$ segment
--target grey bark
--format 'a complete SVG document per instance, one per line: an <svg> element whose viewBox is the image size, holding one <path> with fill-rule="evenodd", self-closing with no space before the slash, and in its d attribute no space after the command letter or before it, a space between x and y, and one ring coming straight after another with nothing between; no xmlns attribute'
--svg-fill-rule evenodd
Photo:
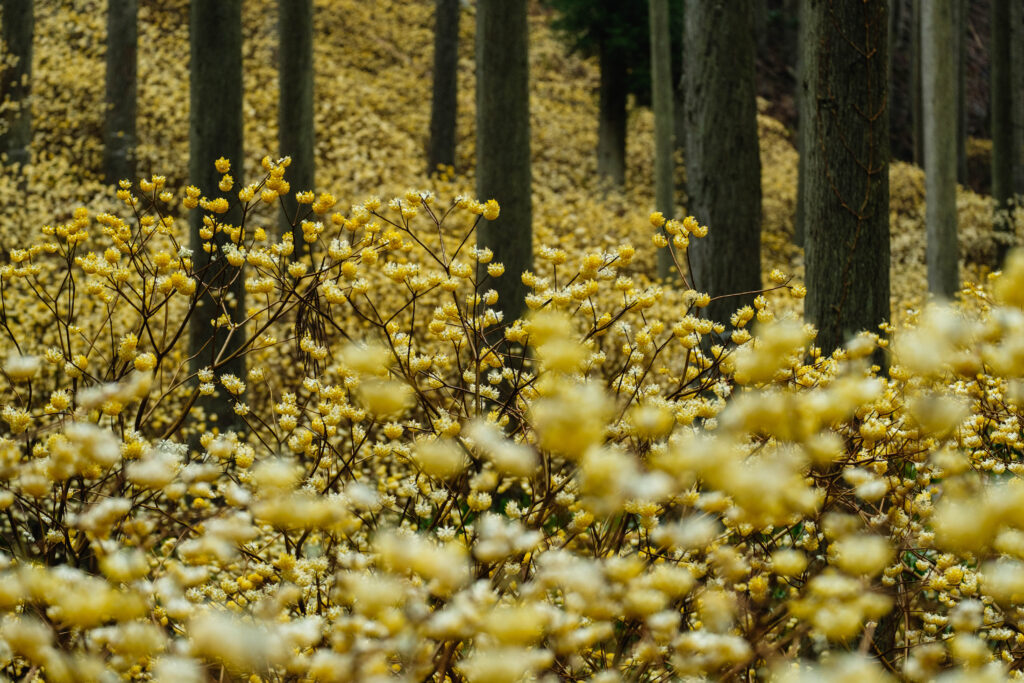
<svg viewBox="0 0 1024 683"><path fill-rule="evenodd" d="M818 344L826 354L863 329L877 333L879 324L889 320L890 287L889 202L889 139L887 106L887 2L878 0L851 3L844 0L806 0L805 21L801 36L809 98L813 105L810 142L806 149L804 210L806 222L806 318L818 327Z"/></svg>
<svg viewBox="0 0 1024 683"><path fill-rule="evenodd" d="M476 190L479 200L496 199L500 206L500 216L494 221L481 220L477 229L477 245L494 251L494 261L504 263L506 274L487 284L498 292L499 300L496 307L503 312L506 324L525 313L525 296L530 292L521 279L522 271L532 269L532 188L530 140L527 0L478 0L476 19L476 71L477 125ZM481 280L486 279L486 272L477 274Z"/></svg>
<svg viewBox="0 0 1024 683"><path fill-rule="evenodd" d="M222 156L229 160L235 188L243 186L242 63L241 0L190 0L190 180L207 198L221 197L218 187L222 174L215 169L215 161ZM196 292L197 306L190 319L190 351L193 372L209 365L218 375L226 372L245 378L245 357L237 353L243 330L237 329L232 336L225 328L215 328L214 321L225 312L236 323L245 315L245 296L241 268L235 268L218 255L220 247L229 239L224 233L216 232L212 241L218 248L213 254L204 252L201 234L205 211L197 209L190 212L190 228L194 262L200 282ZM208 417L219 416L221 429L237 426L239 422L231 408L227 393L220 387L218 396L201 398L198 402ZM232 209L216 216L220 222L239 226L242 219L241 208L233 191L226 195Z"/></svg>
<svg viewBox="0 0 1024 683"><path fill-rule="evenodd" d="M279 0L279 139L280 155L292 157L286 177L292 190L282 198L281 233L292 231L295 248L294 258L301 256L306 248L300 223L296 218L299 209L294 192L312 190L315 184L314 128L313 105L313 0Z"/></svg>
<svg viewBox="0 0 1024 683"><path fill-rule="evenodd" d="M114 184L123 179L134 180L136 170L135 150L136 146L137 86L137 25L138 5L137 0L109 0L107 15L106 74L106 113L104 125L104 174L107 184Z"/></svg>
<svg viewBox="0 0 1024 683"><path fill-rule="evenodd" d="M673 132L675 124L672 110L674 98L671 69L671 43L670 38L668 0L649 0L652 102L655 120L654 161L655 199L656 209L669 219L674 216L674 155ZM659 278L666 279L678 275L670 247L658 250L657 273Z"/></svg>
<svg viewBox="0 0 1024 683"><path fill-rule="evenodd" d="M687 183L690 200L689 212L710 230L705 238L691 238L690 253L694 287L711 295L712 302L705 313L709 318L726 324L734 310L751 302L761 286L760 245L761 201L760 166L756 119L755 52L751 22L753 3L749 0L687 0L685 7L687 142Z"/></svg>
<svg viewBox="0 0 1024 683"><path fill-rule="evenodd" d="M956 88L955 92L956 126L957 182L963 185L967 185L967 108L966 85L968 9L968 0L952 0L954 9L953 30L954 57L956 65Z"/></svg>
<svg viewBox="0 0 1024 683"><path fill-rule="evenodd" d="M30 94L31 90L32 47L34 28L33 2L29 0L2 0L2 24L0 28L0 57L14 57L15 63L7 68L0 68L0 101L7 100L12 106L6 109L0 127L0 158L4 165L25 164L29 162L32 131Z"/></svg>
<svg viewBox="0 0 1024 683"><path fill-rule="evenodd" d="M956 194L956 183L958 136L949 134L957 129L956 84L956 51L949 49L954 40L957 13L951 2L925 2L922 8L922 76L924 121L927 243L926 252L928 288L930 293L950 300L959 289Z"/></svg>
<svg viewBox="0 0 1024 683"><path fill-rule="evenodd" d="M460 0L436 0L434 43L434 61L430 132L428 147L428 174L437 173L440 167L454 166L456 150L457 86L458 48Z"/></svg>
<svg viewBox="0 0 1024 683"><path fill-rule="evenodd" d="M606 43L602 42L598 49L600 74L599 95L599 115L597 161L598 175L609 179L615 186L623 186L625 182L626 158L628 73L625 62L612 56Z"/></svg>
<svg viewBox="0 0 1024 683"><path fill-rule="evenodd" d="M992 194L995 204L994 226L997 234L997 258L1000 265L1013 241L1013 226L1009 213L1012 209L1014 197L1014 162L1015 152L1013 124L1013 109L1012 30L1012 0L992 0L991 43L991 85L992 171Z"/></svg>

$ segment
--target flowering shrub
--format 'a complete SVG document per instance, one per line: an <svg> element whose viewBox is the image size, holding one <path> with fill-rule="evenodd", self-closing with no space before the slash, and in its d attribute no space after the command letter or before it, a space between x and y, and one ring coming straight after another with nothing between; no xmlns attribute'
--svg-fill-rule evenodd
<svg viewBox="0 0 1024 683"><path fill-rule="evenodd" d="M164 680L220 674L332 680L455 675L470 680L510 680L547 673L563 677L739 676L801 654L834 669L881 673L884 665L924 681L949 664L998 676L1019 655L1016 614L1022 576L1019 401L1024 256L1018 255L988 289L969 289L959 309L932 308L894 338L894 363L884 378L866 360L886 339L868 333L827 357L814 347L812 329L773 314L764 296L735 313L730 330L700 317L709 297L690 289L669 305L664 291L625 274L635 252L629 245L575 256L554 247L538 251L538 270L521 275L532 291L526 320L502 321L489 280L509 276L489 251L472 248L476 222L497 217L497 204L412 190L389 201L373 198L343 215L330 194L297 193L308 254L296 259L290 233L276 241L250 221L287 190L286 161L266 159L261 181L208 198L188 187L181 198L158 176L118 190L124 216L76 210L69 222L47 227L2 267L3 331L12 352L3 363L0 608L5 668L13 676L38 668L54 681L109 671ZM190 376L183 332L198 309L201 280L169 209L176 203L205 214L207 245L217 231L231 238L218 257L244 269L247 320L236 329L251 369L243 379L210 366ZM201 394L220 395L246 426L225 432L192 405ZM680 251L708 230L689 218L664 224ZM242 202L246 222L234 227L217 219L232 201ZM773 286L803 295L782 272L771 273ZM501 323L504 341L483 333Z"/></svg>
<svg viewBox="0 0 1024 683"><path fill-rule="evenodd" d="M896 323L827 356L813 346L813 330L799 323L801 255L791 244L796 156L779 123L761 115L767 289L724 328L701 317L707 294L651 283L659 215L648 218L651 116L641 111L631 118L630 189L601 196L593 181L594 66L566 56L538 15L531 18L534 103L546 124L536 127L536 265L530 273L507 273L491 252L474 250L474 229L501 211L495 203L469 198L472 137L460 141L460 173L423 181L429 189L399 191L395 179L418 177L426 110L430 3L318 3L323 27L346 26L345 39L317 40L318 178L339 195L288 187L286 159L217 167L224 179L212 197L185 186L187 112L182 104L187 39L186 2L140 3L140 167L167 171L108 191L97 182L101 101L101 2L38 3L37 84L37 143L25 190L0 175L0 466L0 665L8 678L186 680L437 680L767 678L784 680L993 679L1019 677L1024 569L1021 404L1024 399L1024 257L1014 256L1000 275L985 276L991 250L989 200L963 191L959 203L968 285L956 307L923 306L923 195L918 168L892 168ZM232 328L231 347L244 349L247 372L229 375L218 363L191 373L187 329L204 294L184 222L190 210L205 215L207 242L220 231L230 239L218 258L242 268L245 302L214 291L215 314L243 305L246 325ZM246 2L247 141L269 149L275 137L272 4ZM501 320L491 281L521 276L531 291L525 320ZM275 235L280 195L296 193L306 251ZM708 229L689 218L665 225L679 254ZM460 98L460 131L472 130L472 98ZM245 206L243 225L219 221L233 202ZM206 414L197 405L202 394L220 400L225 412ZM877 347L892 355L885 373L870 364ZM473 69L464 58L459 81L468 93ZM471 50L471 21L461 43Z"/></svg>

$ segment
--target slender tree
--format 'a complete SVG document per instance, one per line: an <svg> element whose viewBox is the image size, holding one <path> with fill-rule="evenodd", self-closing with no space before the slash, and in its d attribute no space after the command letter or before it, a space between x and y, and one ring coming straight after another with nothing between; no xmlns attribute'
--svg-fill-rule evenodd
<svg viewBox="0 0 1024 683"><path fill-rule="evenodd" d="M617 187L625 184L627 127L628 65L616 52L612 37L603 37L599 39L597 49L600 73L599 92L599 118L597 160L597 169L600 176L610 179Z"/></svg>
<svg viewBox="0 0 1024 683"><path fill-rule="evenodd" d="M106 69L106 112L104 130L104 175L107 183L113 184L122 179L135 179L135 165L137 95L137 25L138 5L137 0L109 0L107 18Z"/></svg>
<svg viewBox="0 0 1024 683"><path fill-rule="evenodd" d="M756 118L755 49L751 21L753 13L752 0L687 0L685 11L685 71L687 118L687 183L690 200L689 211L710 229L707 237L690 241L690 256L695 286L713 296L706 315L725 324L737 308L753 300L753 296L718 298L760 289L760 230L761 208L760 168Z"/></svg>
<svg viewBox="0 0 1024 683"><path fill-rule="evenodd" d="M926 186L927 266L928 288L930 293L951 299L959 288L956 196L957 136L950 134L957 126L955 51L948 48L955 39L956 10L951 2L925 2L922 8L922 74Z"/></svg>
<svg viewBox="0 0 1024 683"><path fill-rule="evenodd" d="M26 164L30 158L29 148L32 135L31 108L29 98L31 91L32 46L34 29L33 1L29 0L1 0L0 37L2 41L0 56L4 58L0 63L0 102L7 101L2 122L0 122L0 159L5 165Z"/></svg>
<svg viewBox="0 0 1024 683"><path fill-rule="evenodd" d="M804 28L808 21L807 14L808 3L803 0L799 0L798 11L798 45L796 63L797 84L795 89L798 117L798 125L796 146L799 154L798 161L797 204L795 209L794 226L794 244L804 248L806 241L805 197L806 189L806 166L808 147L813 139L815 111L810 95L810 74L807 70L805 62L805 50L799 45Z"/></svg>
<svg viewBox="0 0 1024 683"><path fill-rule="evenodd" d="M956 176L958 184L967 185L967 109L966 72L969 12L968 14L968 0L952 0L954 13L953 24L953 35L955 70L956 144L957 166Z"/></svg>
<svg viewBox="0 0 1024 683"><path fill-rule="evenodd" d="M456 149L457 78L460 0L436 0L434 46L433 90L428 155L428 174L437 172L441 167L455 166Z"/></svg>
<svg viewBox="0 0 1024 683"><path fill-rule="evenodd" d="M573 50L589 57L597 57L600 71L597 161L599 176L609 179L615 186L624 184L626 167L627 117L627 101L630 94L636 96L636 105L645 106L652 101L648 0L543 0L557 12L553 25ZM682 33L682 0L669 0L668 22L671 39L676 42ZM678 78L682 49L673 49L670 58L675 82Z"/></svg>
<svg viewBox="0 0 1024 683"><path fill-rule="evenodd" d="M292 191L283 197L281 224L281 233L292 231L297 256L305 247L300 222L296 220L299 207L295 198L295 191L313 190L315 177L313 97L313 0L279 0L279 145L281 155L292 158L287 175Z"/></svg>
<svg viewBox="0 0 1024 683"><path fill-rule="evenodd" d="M668 0L650 0L649 7L651 58L652 101L655 119L655 167L654 171L656 207L666 218L673 218L675 191L674 185L673 102L669 16ZM670 249L665 248L658 251L658 277L664 279L672 277L677 271Z"/></svg>
<svg viewBox="0 0 1024 683"><path fill-rule="evenodd" d="M1011 0L992 0L991 35L991 84L992 172L992 194L995 201L995 212L994 224L997 234L997 258L1000 265L1013 241L1013 225L1010 213L1014 202L1014 178L1015 152L1013 122L1013 99L1012 38L1013 34Z"/></svg>
<svg viewBox="0 0 1024 683"><path fill-rule="evenodd" d="M923 167L924 163L923 103L922 94L922 59L921 32L922 0L912 0L911 23L911 63L910 86L913 156L914 163Z"/></svg>
<svg viewBox="0 0 1024 683"><path fill-rule="evenodd" d="M818 327L818 345L827 353L861 330L877 331L879 325L889 319L889 139L887 106L887 1L874 0L852 3L839 0L806 0L805 21L800 33L809 101L813 106L809 143L806 148L804 209L807 233L805 251L807 297L805 303L805 317ZM880 624L875 639L889 640L894 635Z"/></svg>
<svg viewBox="0 0 1024 683"><path fill-rule="evenodd" d="M889 100L887 106L890 119L890 158L913 162L915 158L914 143L914 117L921 112L915 110L914 84L914 71L919 61L913 50L918 49L915 36L917 12L914 8L915 0L890 0L889 38L888 45L888 78Z"/></svg>
<svg viewBox="0 0 1024 683"><path fill-rule="evenodd" d="M1014 179L1013 184L1018 203L1022 200L1020 195L1024 195L1024 3L1014 1L1011 5L1011 67L1013 84L1012 116L1014 135L1013 173Z"/></svg>
<svg viewBox="0 0 1024 683"><path fill-rule="evenodd" d="M214 164L221 156L229 161L235 189L243 185L242 51L241 0L190 0L190 180L207 198L220 197L218 186L224 177ZM218 257L220 248L229 240L226 234L204 225L204 219L213 215L217 224L239 225L243 217L236 197L229 193L225 196L232 208L225 213L216 214L194 209L190 216L191 241L199 284L196 294L196 308L190 320L190 348L193 372L208 366L217 374L228 373L244 378L244 357L236 353L242 330L231 328L243 318L245 297L241 269L230 266L226 259ZM221 388L220 395L201 398L199 403L209 419L221 418L221 429L238 425L226 394ZM217 324L222 317L230 321L227 326Z"/></svg>
<svg viewBox="0 0 1024 683"><path fill-rule="evenodd" d="M530 144L527 0L478 0L476 19L476 98L477 102L476 191L481 200L496 199L500 206L500 216L494 221L480 221L477 234L478 247L492 249L495 261L504 264L506 273L491 285L499 294L498 306L508 323L525 312L525 297L528 292L520 277L522 272L532 268L532 186ZM487 273L480 271L481 280Z"/></svg>

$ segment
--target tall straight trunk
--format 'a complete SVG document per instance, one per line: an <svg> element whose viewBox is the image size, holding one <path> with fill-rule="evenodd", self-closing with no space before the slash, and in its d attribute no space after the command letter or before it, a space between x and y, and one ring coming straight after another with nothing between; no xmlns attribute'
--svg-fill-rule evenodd
<svg viewBox="0 0 1024 683"><path fill-rule="evenodd" d="M243 185L242 66L241 0L190 0L190 146L189 173L191 182L208 198L219 197L218 185L222 177L214 162L222 156L229 161L235 189ZM243 331L215 325L215 321L224 314L236 323L243 319L245 308L245 294L241 269L230 266L227 260L205 250L202 232L207 211L196 209L190 213L191 241L199 282L196 294L197 306L190 320L190 345L192 372L208 366L218 375L228 373L245 378L245 357L236 354ZM221 387L218 395L201 398L198 404L204 411L208 420L221 418L220 429L239 426L227 395ZM242 219L241 207L233 193L227 193L230 211L215 215L218 224L240 225ZM216 231L209 241L217 251L229 240L223 232Z"/></svg>
<svg viewBox="0 0 1024 683"><path fill-rule="evenodd" d="M602 41L598 49L600 74L599 95L599 115L597 161L598 175L609 179L615 186L623 186L625 182L626 157L628 73L626 62L620 58L615 58L606 41Z"/></svg>
<svg viewBox="0 0 1024 683"><path fill-rule="evenodd" d="M135 157L137 101L137 25L138 5L137 0L109 0L107 16L106 71L106 112L104 126L104 174L107 184L113 184L122 179L134 179L136 167Z"/></svg>
<svg viewBox="0 0 1024 683"><path fill-rule="evenodd" d="M913 152L913 162L919 166L924 166L923 104L922 99L921 27L922 3L931 0L913 0L911 16L911 65L910 88Z"/></svg>
<svg viewBox="0 0 1024 683"><path fill-rule="evenodd" d="M946 298L953 298L959 288L956 196L957 136L949 134L957 128L955 50L949 50L954 38L957 13L951 2L926 2L922 8L922 73L926 180L927 272L929 293Z"/></svg>
<svg viewBox="0 0 1024 683"><path fill-rule="evenodd" d="M313 0L279 0L279 139L280 155L292 157L287 176L292 191L284 196L281 219L281 234L292 230L296 258L304 252L305 244L300 224L296 219L298 210L294 192L314 189L315 178L313 95Z"/></svg>
<svg viewBox="0 0 1024 683"><path fill-rule="evenodd" d="M3 0L0 24L0 57L12 60L12 64L0 66L0 99L8 99L13 106L5 111L3 117L3 129L0 133L0 158L4 165L23 164L29 163L32 132L30 96L31 90L32 47L34 28L33 2L29 0Z"/></svg>
<svg viewBox="0 0 1024 683"><path fill-rule="evenodd" d="M799 0L798 13L798 45L796 61L796 69L797 81L795 91L798 116L797 145L798 158L797 201L794 220L794 244L804 248L806 240L805 198L806 188L806 163L808 147L811 143L815 110L810 95L810 75L806 69L804 50L801 44L804 28L808 21L807 13L808 3L803 0Z"/></svg>
<svg viewBox="0 0 1024 683"><path fill-rule="evenodd" d="M672 110L674 98L672 84L671 61L671 48L668 0L649 0L652 102L655 120L654 162L655 196L656 209L667 218L672 218L674 213L674 156L673 131L675 124ZM671 246L658 251L657 276L665 280L679 274L672 256L674 250Z"/></svg>
<svg viewBox="0 0 1024 683"><path fill-rule="evenodd" d="M900 12L900 0L891 0L890 3L887 25L887 46L889 58L887 61L887 82L889 85L889 91L890 105L888 108L891 116L892 111L893 89L894 78L893 57L896 53L896 46L898 42L898 35Z"/></svg>
<svg viewBox="0 0 1024 683"><path fill-rule="evenodd" d="M521 281L521 273L532 268L532 186L530 140L527 0L478 0L476 16L477 126L476 193L481 200L496 199L501 207L497 220L480 222L477 231L477 246L493 250L494 261L503 263L506 274L489 283L499 294L498 306L508 324L525 312L525 298L529 290ZM484 280L486 273L481 270L477 276Z"/></svg>
<svg viewBox="0 0 1024 683"><path fill-rule="evenodd" d="M1013 226L1010 216L1014 198L1014 160L1015 152L1013 124L1013 106L1012 31L1011 0L992 0L991 37L991 84L992 172L992 194L995 204L994 226L997 233L997 257L1000 265L1013 241Z"/></svg>
<svg viewBox="0 0 1024 683"><path fill-rule="evenodd" d="M967 121L966 70L968 37L967 32L969 15L968 10L968 0L952 0L954 12L953 33L956 85L955 98L956 118L957 183L967 185Z"/></svg>
<svg viewBox="0 0 1024 683"><path fill-rule="evenodd" d="M1012 117L1014 134L1013 175L1013 187L1018 203L1022 200L1020 195L1024 195L1024 3L1015 2L1011 4L1011 67L1013 86Z"/></svg>
<svg viewBox="0 0 1024 683"><path fill-rule="evenodd" d="M914 132L914 120L913 71L917 62L914 52L917 47L914 37L917 14L914 8L914 0L890 0L889 38L888 43L888 76L890 132L891 158L914 162Z"/></svg>
<svg viewBox="0 0 1024 683"><path fill-rule="evenodd" d="M753 301L755 291L761 288L760 247L761 200L759 151L756 118L755 53L751 24L752 0L687 0L685 14L687 138L687 175L690 198L689 212L710 230L705 238L690 238L690 257L695 288L709 293L713 299L705 314L712 320L726 324L736 309Z"/></svg>
<svg viewBox="0 0 1024 683"><path fill-rule="evenodd" d="M457 80L460 0L435 0L434 61L430 132L428 147L428 174L435 173L443 167L454 167L456 150Z"/></svg>
<svg viewBox="0 0 1024 683"><path fill-rule="evenodd" d="M673 114L674 124L673 131L674 153L674 160L682 159L682 164L678 169L684 171L683 176L676 188L677 203L686 208L689 204L689 196L685 177L686 143L686 118L685 95L686 90L685 77L686 68L685 63L686 48L685 39L685 5L682 9L683 20L680 34L674 37L678 39L678 44L675 49L679 49L680 61L680 70L674 86Z"/></svg>
<svg viewBox="0 0 1024 683"><path fill-rule="evenodd" d="M813 118L806 152L804 209L807 230L805 252L807 293L804 316L818 328L817 343L827 354L863 329L877 333L879 325L889 319L890 288L889 199L889 139L887 106L887 1L871 0L853 3L840 0L808 0L801 40ZM880 624L878 634L886 633Z"/></svg>

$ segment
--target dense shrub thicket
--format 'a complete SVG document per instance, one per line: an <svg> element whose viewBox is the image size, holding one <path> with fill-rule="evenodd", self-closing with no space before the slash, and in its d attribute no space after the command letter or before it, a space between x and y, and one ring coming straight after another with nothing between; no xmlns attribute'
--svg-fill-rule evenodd
<svg viewBox="0 0 1024 683"><path fill-rule="evenodd" d="M266 157L235 183L227 163L215 197L185 185L185 3L142 3L140 167L163 171L107 191L96 181L101 97L102 6L84 1L40 7L38 80L36 159L23 190L10 175L0 179L6 260L0 270L0 512L0 660L8 676L58 680L101 679L424 680L514 681L526 676L596 680L769 676L798 680L955 677L1000 680L1014 675L1024 642L1024 487L1020 484L1024 351L1024 256L966 288L955 307L923 306L921 172L898 164L892 172L897 323L823 355L796 315L803 292L791 231L795 156L784 129L766 116L760 119L768 272L764 293L725 328L702 318L708 295L651 282L658 215L648 217L649 116L634 116L628 193L602 193L591 181L593 65L567 58L536 15L531 60L535 77L537 262L529 274L510 273L474 245L474 228L501 212L496 203L466 196L466 174L421 181L425 189L398 190L394 179L418 177L427 113L430 4L335 2L318 4L318 177L337 194L287 186L287 161ZM188 370L187 325L202 294L183 218L193 210L232 241L218 257L238 269L248 295L243 303L214 292L220 312L243 305L248 317L228 340L247 357L247 376ZM274 147L273 32L268 3L246 3L248 145ZM959 199L968 272L983 275L990 248L989 200L964 192ZM531 290L526 320L504 322L492 311L494 278L521 277ZM307 253L275 235L277 203L284 193L297 193ZM220 394L246 428L226 432L226 415L205 415L192 404L205 393ZM689 219L664 226L683 241L700 239L708 228ZM245 207L241 226L218 220L234 202ZM891 355L885 371L870 363L878 346ZM467 134L459 150L468 169L472 139ZM505 324L503 341L483 330Z"/></svg>

